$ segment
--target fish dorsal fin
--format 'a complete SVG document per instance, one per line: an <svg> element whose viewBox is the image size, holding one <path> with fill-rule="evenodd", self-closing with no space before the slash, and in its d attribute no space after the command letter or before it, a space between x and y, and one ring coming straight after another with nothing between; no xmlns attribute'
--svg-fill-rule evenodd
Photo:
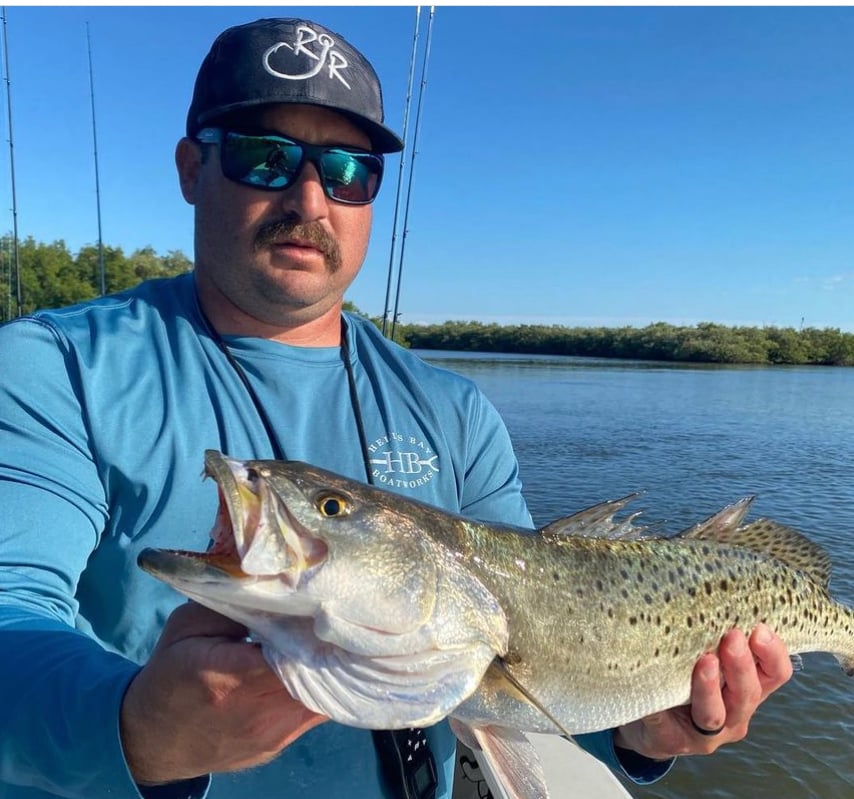
<svg viewBox="0 0 854 799"><path fill-rule="evenodd" d="M720 543L733 543L733 535L745 517L754 499L752 496L743 498L725 507L713 515L678 534L677 538L693 539L714 541Z"/></svg>
<svg viewBox="0 0 854 799"><path fill-rule="evenodd" d="M621 499L603 502L566 517L558 519L540 529L540 533L543 537L556 543L561 543L562 538L577 537L620 539L628 539L640 537L646 529L645 527L636 527L632 523L641 513L636 513L621 521L615 521L613 517L632 500L638 497L640 493L633 493Z"/></svg>
<svg viewBox="0 0 854 799"><path fill-rule="evenodd" d="M804 573L822 587L827 588L831 574L831 559L824 549L797 531L769 519L761 518L738 529L738 544L765 553Z"/></svg>
<svg viewBox="0 0 854 799"><path fill-rule="evenodd" d="M831 561L829 555L819 546L797 531L769 519L761 518L745 525L740 525L753 499L749 497L734 503L708 519L681 533L676 537L686 539L704 540L746 548L776 559L805 574L822 587L828 587L831 571Z"/></svg>

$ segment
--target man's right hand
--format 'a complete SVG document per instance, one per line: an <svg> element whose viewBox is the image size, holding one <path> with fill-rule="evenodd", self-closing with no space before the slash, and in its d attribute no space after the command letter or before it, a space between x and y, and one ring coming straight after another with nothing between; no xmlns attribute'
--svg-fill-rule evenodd
<svg viewBox="0 0 854 799"><path fill-rule="evenodd" d="M141 785L161 784L192 778L212 772L234 771L266 763L302 734L328 719L295 701L266 662L259 646L246 642L247 628L193 602L178 607L169 617L151 657L127 688L121 711L121 735L126 759L136 782Z"/></svg>

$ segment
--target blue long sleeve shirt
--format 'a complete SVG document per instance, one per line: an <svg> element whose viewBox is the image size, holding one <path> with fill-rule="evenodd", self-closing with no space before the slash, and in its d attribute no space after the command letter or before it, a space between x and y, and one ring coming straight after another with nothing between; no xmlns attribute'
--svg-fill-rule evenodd
<svg viewBox="0 0 854 799"><path fill-rule="evenodd" d="M43 312L0 326L0 717L0 799L36 799L50 796L140 798L120 746L119 713L125 690L153 648L167 616L184 598L136 567L136 556L144 546L205 550L218 506L215 485L200 478L204 449L213 448L235 458L269 458L275 454L267 430L244 385L207 328L198 305L192 274L147 283L121 294L61 310ZM371 323L347 315L347 340L374 484L473 518L531 527L508 434L497 412L471 381L432 366L383 338ZM367 477L340 348L299 348L257 338L231 336L224 342L247 376L285 454L358 479ZM384 797L370 733L328 722L305 734L268 765L236 774L216 774L150 794L224 799L262 795ZM455 741L445 722L426 731L440 767L438 797L450 796ZM608 732L581 741L586 748L618 769Z"/></svg>

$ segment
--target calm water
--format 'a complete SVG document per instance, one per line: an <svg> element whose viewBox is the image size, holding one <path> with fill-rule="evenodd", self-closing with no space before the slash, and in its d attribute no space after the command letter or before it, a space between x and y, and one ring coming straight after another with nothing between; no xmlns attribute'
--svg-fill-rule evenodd
<svg viewBox="0 0 854 799"><path fill-rule="evenodd" d="M526 495L536 522L541 524L591 504L637 491L645 493L633 503L647 521L674 533L745 495L757 495L750 516L765 515L796 527L827 548L835 565L830 590L842 601L854 605L854 369L722 367L685 367L660 364L544 356L507 356L420 351L423 358L473 378L503 414L518 453ZM804 655L804 669L760 708L747 739L708 757L683 758L666 778L653 787L629 789L640 799L854 799L854 682L844 676L832 656Z"/></svg>

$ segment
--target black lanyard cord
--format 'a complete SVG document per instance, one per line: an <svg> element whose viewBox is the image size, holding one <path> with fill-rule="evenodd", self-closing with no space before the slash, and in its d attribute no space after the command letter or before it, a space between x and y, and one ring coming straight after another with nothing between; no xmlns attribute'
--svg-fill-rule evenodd
<svg viewBox="0 0 854 799"><path fill-rule="evenodd" d="M199 310L207 332L218 348L222 352L230 366L243 385L262 424L274 454L274 459L287 460L287 456L272 426L270 419L245 371L226 344L222 337L209 321L199 302ZM340 354L347 378L350 402L356 425L363 465L368 483L373 483L363 416L357 390L354 371L351 363L346 321L342 315L341 320L341 342L339 346Z"/></svg>
<svg viewBox="0 0 854 799"><path fill-rule="evenodd" d="M387 791L400 799L433 799L438 785L436 764L423 731L418 727L402 730L372 730L373 739ZM198 307L206 330L242 383L263 426L276 459L283 460L287 458L265 410L245 371L206 316L199 301ZM339 349L348 382L350 404L354 415L367 483L373 484L372 474L364 422L351 360L346 321L341 315L341 338Z"/></svg>
<svg viewBox="0 0 854 799"><path fill-rule="evenodd" d="M361 454L367 482L373 485L372 472L363 417L357 389L353 365L351 361L347 327L343 315L341 321L341 333L340 354L343 361L349 388L351 406L355 419Z"/></svg>

